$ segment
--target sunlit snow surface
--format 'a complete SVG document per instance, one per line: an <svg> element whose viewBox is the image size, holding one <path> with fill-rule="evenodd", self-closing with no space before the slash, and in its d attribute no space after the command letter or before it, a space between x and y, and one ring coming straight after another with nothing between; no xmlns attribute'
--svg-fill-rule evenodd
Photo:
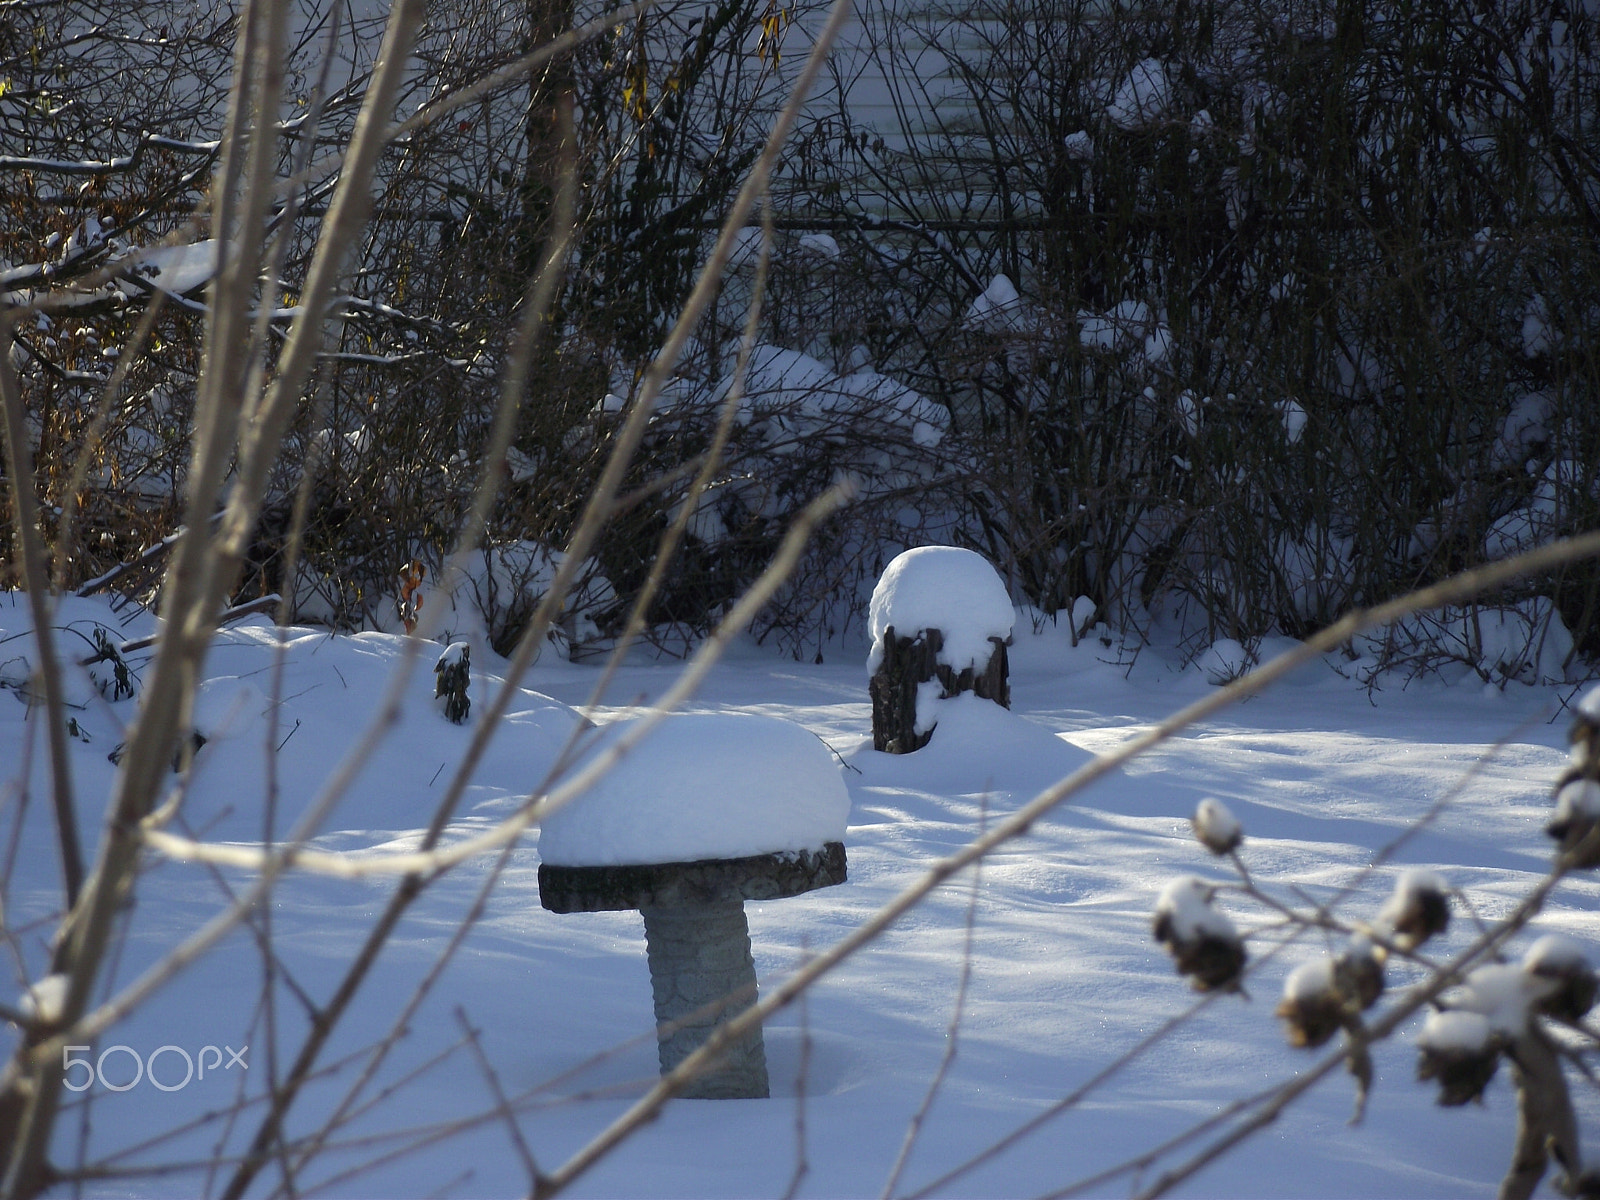
<svg viewBox="0 0 1600 1200"><path fill-rule="evenodd" d="M972 978L951 1070L896 1190L911 1194L1048 1109L1198 1000L1149 935L1160 891L1179 875L1224 882L1229 868L1193 840L1189 818L1202 797L1220 798L1243 824L1245 864L1281 900L1326 899L1447 792L1443 815L1357 890L1342 912L1372 919L1405 866L1436 870L1492 921L1540 878L1549 859L1549 787L1566 760L1565 691L1512 685L1504 694L1428 680L1369 692L1320 667L1157 748L1034 825L1027 835L945 885L766 1028L772 1100L676 1103L574 1186L574 1196L780 1197L803 1156L802 1197L877 1196L946 1046L969 908L974 903ZM539 907L533 835L512 849L479 921L414 1014L405 1007L490 877L494 856L473 861L430 886L404 916L326 1054L330 1063L369 1047L402 1022L406 1031L366 1095L395 1090L339 1128L330 1150L296 1175L302 1194L506 1196L530 1186L483 1070L465 1048L407 1079L464 1036L456 1009L473 1026L538 1166L549 1171L641 1097L657 1070L642 924L636 913L552 914ZM1020 620L1012 653L1012 713L970 698L944 703L932 744L904 758L872 752L862 647L804 666L745 645L715 671L691 710L785 717L826 741L849 797L849 883L788 900L746 905L763 990L839 939L938 861L1056 779L1210 690L1200 669L1178 671L1148 649L1127 676L1096 638L1071 648L1065 629L1035 638ZM141 1083L122 1095L97 1086L59 1121L55 1163L97 1162L228 1105L242 1082L258 1095L299 1046L309 1003L325 1004L398 884L292 876L257 923L280 956L269 1037L256 932L239 931L98 1042L148 1056L159 1047L248 1046L249 1070L217 1070L171 1093ZM198 717L207 738L178 830L236 842L283 834L361 733L404 649L403 638L294 631L276 682L272 630L260 625L225 632L209 660ZM1042 1195L1124 1160L1334 1051L1291 1051L1270 1011L1291 970L1343 943L1310 937L1279 950L1255 937L1245 996L1216 996L1166 1039L995 1160L936 1189L943 1196ZM1516 1113L1506 1071L1489 1086L1484 1108L1441 1110L1414 1076L1419 1017L1375 1053L1376 1081L1365 1124L1351 1129L1352 1085L1338 1070L1267 1129L1178 1190L1198 1196L1490 1196L1509 1161ZM27 723L15 660L29 653L24 599L0 594L0 838L22 829L3 898L29 976L42 978L60 892L39 731ZM316 839L321 849L364 853L416 845L473 734L435 711L430 648L417 656L399 722ZM545 658L517 694L445 837L478 833L517 807L552 768L600 672ZM138 886L113 984L120 987L227 904L244 875L152 859ZM85 835L96 838L131 702L104 705L75 673L73 767ZM1594 961L1600 944L1599 890L1587 874L1561 885L1543 916L1509 948L1514 962L1544 933L1565 933ZM257 1107L128 1154L123 1166L205 1158L221 1140L237 1154L256 1130ZM289 1136L306 1136L342 1099L359 1074L353 1063L310 1087L289 1119ZM153 631L144 617L123 628L103 603L69 602L62 648L79 655L94 621L130 639ZM205 1174L86 1184L87 1195L204 1194ZM659 696L676 674L670 665L638 664L619 671L608 704ZM474 645L473 721L505 664ZM1600 1104L1579 1082L1580 1128L1600 1147ZM1219 901L1246 936L1267 922L1231 893ZM1466 946L1474 923L1458 905L1439 954ZM471 1118L479 1123L436 1142L437 1124ZM1391 963L1391 990L1418 977ZM1126 1177L1091 1192L1127 1195ZM182 1073L169 1051L160 1078Z"/></svg>

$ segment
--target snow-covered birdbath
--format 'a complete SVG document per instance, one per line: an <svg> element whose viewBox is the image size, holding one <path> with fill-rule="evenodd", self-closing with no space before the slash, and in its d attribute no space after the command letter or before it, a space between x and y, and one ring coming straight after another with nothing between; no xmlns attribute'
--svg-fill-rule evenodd
<svg viewBox="0 0 1600 1200"><path fill-rule="evenodd" d="M846 881L843 836L851 802L831 751L809 731L786 720L747 714L681 714L669 716L592 788L544 821L540 837L540 890L542 906L559 914L640 909L645 926L662 1074L666 1074L708 1039L715 1027L756 1004L757 986L744 902L782 899ZM732 1046L718 1065L697 1078L680 1094L698 1098L756 1098L770 1094L760 1027ZM628 728L625 722L606 728L596 754Z"/></svg>
<svg viewBox="0 0 1600 1200"><path fill-rule="evenodd" d="M948 546L930 546L905 551L888 564L874 589L868 614L872 643L868 664L875 750L906 754L924 746L932 736L935 702L967 691L1010 708L1007 647L1011 640L1013 609L1005 585L988 561L974 551Z"/></svg>

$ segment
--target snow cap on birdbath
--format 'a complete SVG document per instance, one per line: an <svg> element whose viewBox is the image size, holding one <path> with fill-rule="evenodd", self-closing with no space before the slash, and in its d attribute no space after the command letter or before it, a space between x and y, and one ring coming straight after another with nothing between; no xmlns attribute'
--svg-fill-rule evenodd
<svg viewBox="0 0 1600 1200"><path fill-rule="evenodd" d="M875 587L869 607L869 629L872 640L868 663L873 698L874 749L904 754L925 745L933 733L935 702L969 690L1009 708L1008 662L1005 648L1010 642L1015 614L1003 580L985 558L970 550L945 545L909 549L890 562Z"/></svg>
<svg viewBox="0 0 1600 1200"><path fill-rule="evenodd" d="M591 788L542 823L539 846L543 863L568 867L710 860L817 849L843 838L850 804L837 761L824 742L800 725L774 717L740 713L670 714ZM599 754L632 727L632 721L608 725L592 753Z"/></svg>
<svg viewBox="0 0 1600 1200"><path fill-rule="evenodd" d="M758 995L743 901L781 899L846 881L843 837L851 803L833 754L817 736L787 720L750 714L676 714L667 717L591 788L545 820L540 833L540 890L543 907L561 913L639 909L644 917L663 1075L706 1042L718 1026L755 1004ZM691 1082L681 1095L703 1098L766 1097L769 1089L760 1027L731 1045L718 1065ZM600 754L633 724L622 721L605 729L591 754Z"/></svg>

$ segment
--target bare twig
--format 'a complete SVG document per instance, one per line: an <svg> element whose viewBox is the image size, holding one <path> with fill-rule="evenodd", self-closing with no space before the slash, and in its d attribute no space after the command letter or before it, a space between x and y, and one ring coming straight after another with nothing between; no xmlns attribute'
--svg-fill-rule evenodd
<svg viewBox="0 0 1600 1200"><path fill-rule="evenodd" d="M806 1103L812 1042L809 1021L809 1007L806 997L802 996L799 1003L800 1045L797 1071L795 1121L795 1166L781 1200L794 1200L809 1170L809 1161L807 1139ZM807 947L802 945L802 956L807 952Z"/></svg>
<svg viewBox="0 0 1600 1200"><path fill-rule="evenodd" d="M961 967L951 1016L946 1030L944 1050L937 1068L921 1103L909 1122L900 1148L880 1195L883 1200L891 1199L929 1112L956 1057L959 1035L972 973L974 939L978 904L981 892L982 860L974 864L969 897L964 924ZM983 802L983 819L980 828L987 824L988 797L986 792Z"/></svg>
<svg viewBox="0 0 1600 1200"><path fill-rule="evenodd" d="M48 566L38 526L38 507L33 491L34 470L22 398L10 352L14 324L10 314L0 313L0 412L5 433L6 467L13 508L17 558L20 562L34 630L39 672L44 694L44 712L51 766L52 800L68 910L76 905L85 874L74 807L65 713L62 707L62 678L54 640Z"/></svg>
<svg viewBox="0 0 1600 1200"><path fill-rule="evenodd" d="M466 1036L474 1057L494 1100L496 1110L500 1115L527 1174L530 1189L535 1186L540 1173L504 1092L499 1079L482 1047L478 1031L472 1027L463 1009L458 1004L454 1010L455 1018Z"/></svg>

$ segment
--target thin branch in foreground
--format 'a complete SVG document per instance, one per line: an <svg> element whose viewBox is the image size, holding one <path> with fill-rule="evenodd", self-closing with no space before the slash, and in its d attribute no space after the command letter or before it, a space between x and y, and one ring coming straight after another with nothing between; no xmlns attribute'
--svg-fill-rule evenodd
<svg viewBox="0 0 1600 1200"><path fill-rule="evenodd" d="M745 324L729 389L721 405L711 444L700 458L700 464L675 515L660 538L649 573L630 610L624 629L581 712L591 719L630 648L645 629L647 614L658 594L704 492L721 463L745 392L749 364L761 320L772 239L772 218L770 201L763 201L763 240Z"/></svg>
<svg viewBox="0 0 1600 1200"><path fill-rule="evenodd" d="M1112 1167L1040 1196L1036 1200L1062 1200L1087 1193L1125 1174L1139 1174L1173 1151L1271 1098L1278 1091L1278 1084L1249 1096L1235 1100L1211 1116L1155 1146Z"/></svg>
<svg viewBox="0 0 1600 1200"><path fill-rule="evenodd" d="M51 768L51 794L67 909L75 907L84 881L84 864L74 807L60 664L54 639L48 565L39 529L39 508L31 485L34 469L23 399L10 352L14 330L14 314L0 312L0 426L4 429L5 464L12 504L14 537L34 630L38 669L44 692L44 712Z"/></svg>
<svg viewBox="0 0 1600 1200"><path fill-rule="evenodd" d="M295 323L253 430L239 443L239 386L249 375L251 365L230 359L240 344L257 265L248 238L223 237L207 326L205 365L196 404L194 455L190 476L188 534L179 540L168 577L167 624L133 738L117 775L112 812L96 873L60 936L54 967L70 979L61 1022L69 1031L81 1026L126 886L137 872L139 824L150 812L181 729L187 726L200 671L231 576L232 555L254 524L265 466L281 437L284 413L299 390L318 342L322 310L345 250L371 202L367 189L380 151L382 126L406 67L408 48L422 15L420 0L398 0L389 23L373 88L369 90L304 292L305 308ZM252 0L242 13L221 182L214 189L216 229L225 233L260 229L272 172L271 137L250 139L240 164L241 126L255 113L275 112L281 91L287 5ZM7 1188L31 1195L46 1182L46 1156L62 1085L61 1047L69 1041L59 1034L19 1048L0 1087L0 1142L8 1151ZM101 1005L99 1020L124 1012L189 963L239 920L270 891L276 869L264 872L242 902L166 958L120 998L129 1008ZM237 451L239 462L222 528L214 539L203 535Z"/></svg>
<svg viewBox="0 0 1600 1200"><path fill-rule="evenodd" d="M458 1004L454 1010L455 1017L467 1038L474 1057L508 1133L527 1174L530 1189L535 1186L540 1175L535 1159L523 1135L501 1085L499 1078L483 1049L478 1031L472 1027L463 1008Z"/></svg>
<svg viewBox="0 0 1600 1200"><path fill-rule="evenodd" d="M782 1200L794 1200L810 1168L807 1141L806 1102L812 1044L807 997L802 995L799 1002L800 1045L797 1073L795 1119L795 1166ZM802 962L809 948L802 942Z"/></svg>
<svg viewBox="0 0 1600 1200"><path fill-rule="evenodd" d="M909 1159L926 1119L956 1057L960 1027L963 1019L972 972L977 911L981 890L982 860L974 864L964 925L962 957L955 998L946 1032L945 1047L938 1066L920 1105L909 1121L901 1146L880 1195L882 1200L890 1200ZM988 796L985 792L980 829L987 824Z"/></svg>

